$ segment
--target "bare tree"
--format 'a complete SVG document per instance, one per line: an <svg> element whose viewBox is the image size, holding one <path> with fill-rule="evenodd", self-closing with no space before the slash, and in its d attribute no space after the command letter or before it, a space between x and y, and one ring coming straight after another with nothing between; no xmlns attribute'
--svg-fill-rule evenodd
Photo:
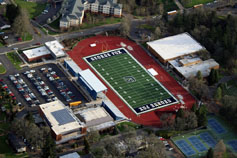
<svg viewBox="0 0 237 158"><path fill-rule="evenodd" d="M18 16L15 19L13 24L13 28L15 33L22 37L26 36L27 34L31 32L32 29L31 28L32 26L31 25L29 16L27 10L23 8L20 8L20 12Z"/></svg>
<svg viewBox="0 0 237 158"><path fill-rule="evenodd" d="M125 16L122 20L120 28L120 31L121 35L125 36L129 36L131 25L132 19L133 19L132 15L129 15Z"/></svg>

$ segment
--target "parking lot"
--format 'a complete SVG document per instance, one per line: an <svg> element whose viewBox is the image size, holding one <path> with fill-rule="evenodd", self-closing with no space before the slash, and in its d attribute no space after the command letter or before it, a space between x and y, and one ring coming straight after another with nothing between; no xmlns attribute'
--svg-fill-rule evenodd
<svg viewBox="0 0 237 158"><path fill-rule="evenodd" d="M78 90L66 76L63 72L57 65L53 64L47 64L47 65L36 67L31 69L27 68L23 70L19 71L19 73L2 76L0 76L3 80L8 86L12 93L16 95L16 100L27 107L29 107L36 110L37 105L44 103L50 102L58 99L62 101L64 104L68 105L68 103L76 101L82 101L82 104L86 102L85 98L81 94Z"/></svg>

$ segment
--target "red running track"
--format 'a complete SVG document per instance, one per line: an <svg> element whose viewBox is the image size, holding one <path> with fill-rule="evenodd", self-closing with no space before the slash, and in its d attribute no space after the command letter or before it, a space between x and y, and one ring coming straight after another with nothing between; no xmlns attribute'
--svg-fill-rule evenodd
<svg viewBox="0 0 237 158"><path fill-rule="evenodd" d="M119 98L116 94L90 67L83 59L83 57L99 53L103 51L115 49L121 47L121 42L125 44L127 49L146 69L151 68L155 69L159 75L156 76L156 79L160 81L177 99L177 95L182 95L184 99L183 100L185 103L186 108L190 109L195 102L195 100L183 87L179 85L175 79L174 79L158 64L138 45L130 40L115 36L103 36L99 35L80 41L77 45L73 50L68 52L69 55L79 66L83 70L88 68L95 73L98 78L106 85L108 89L107 96L119 109L126 117L130 118L133 122L144 125L153 126L162 126L160 121L159 116L162 112L173 112L180 108L180 104L173 105L142 114L137 115ZM96 47L90 47L91 43L96 43ZM129 45L132 50L128 48Z"/></svg>

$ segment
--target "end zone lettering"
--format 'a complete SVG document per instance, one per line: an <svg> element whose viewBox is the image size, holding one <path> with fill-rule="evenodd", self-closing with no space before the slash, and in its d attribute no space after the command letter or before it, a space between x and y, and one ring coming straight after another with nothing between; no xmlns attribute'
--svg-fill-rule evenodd
<svg viewBox="0 0 237 158"><path fill-rule="evenodd" d="M114 51L108 52L107 52L99 54L86 58L86 59L88 62L92 62L98 60L99 60L113 56L123 54L127 52L123 49L119 49Z"/></svg>
<svg viewBox="0 0 237 158"><path fill-rule="evenodd" d="M136 112L139 113L152 109L159 107L162 107L166 105L171 104L175 102L175 99L173 98L169 98L161 101L158 101L153 103L147 104L140 107L136 108L135 109Z"/></svg>

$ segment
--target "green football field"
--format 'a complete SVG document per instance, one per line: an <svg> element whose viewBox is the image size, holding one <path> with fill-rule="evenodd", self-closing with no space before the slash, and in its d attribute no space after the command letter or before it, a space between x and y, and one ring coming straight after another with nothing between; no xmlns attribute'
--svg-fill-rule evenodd
<svg viewBox="0 0 237 158"><path fill-rule="evenodd" d="M129 105L132 110L136 113L141 113L176 103L177 101L154 77L150 75L144 67L137 62L135 58L134 58L124 49L117 49L123 53L113 55L113 51L98 54L84 58L86 61L106 82L120 97L125 103ZM104 57L106 58L101 58L101 54ZM93 60L90 59L93 58Z"/></svg>

